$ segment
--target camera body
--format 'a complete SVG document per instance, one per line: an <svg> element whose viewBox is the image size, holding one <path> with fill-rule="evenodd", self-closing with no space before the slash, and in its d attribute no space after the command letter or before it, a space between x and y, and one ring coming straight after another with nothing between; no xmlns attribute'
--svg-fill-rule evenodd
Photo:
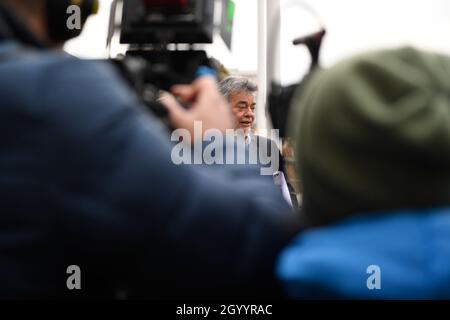
<svg viewBox="0 0 450 320"><path fill-rule="evenodd" d="M214 68L205 51L192 49L194 44L207 44L213 42L215 1L207 0L122 0L122 17L120 27L120 43L131 45L125 55L114 59L113 63L120 71L123 76L137 92L144 104L160 118L164 118L168 115L166 109L157 102L161 90L169 91L174 84L188 84L194 81L199 75L199 70L207 68L211 74L215 74ZM183 44L184 50L179 49Z"/></svg>
<svg viewBox="0 0 450 320"><path fill-rule="evenodd" d="M146 45L147 44L164 45L174 43L178 44L183 43L187 44L202 43L212 43L213 39L214 21L214 13L215 1L207 0L125 0L123 4L123 14L121 28L121 43Z"/></svg>

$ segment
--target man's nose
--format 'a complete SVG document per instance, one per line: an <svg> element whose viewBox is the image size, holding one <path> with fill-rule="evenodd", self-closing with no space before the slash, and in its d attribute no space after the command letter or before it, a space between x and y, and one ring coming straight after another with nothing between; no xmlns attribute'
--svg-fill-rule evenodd
<svg viewBox="0 0 450 320"><path fill-rule="evenodd" d="M250 117L254 117L255 113L255 111L253 109L249 108L247 108L245 114L243 115Z"/></svg>

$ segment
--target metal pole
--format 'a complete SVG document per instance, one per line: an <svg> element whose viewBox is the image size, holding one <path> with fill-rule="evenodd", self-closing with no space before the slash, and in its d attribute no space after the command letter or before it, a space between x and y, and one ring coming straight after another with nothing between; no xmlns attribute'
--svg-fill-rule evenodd
<svg viewBox="0 0 450 320"><path fill-rule="evenodd" d="M267 4L269 0L258 0L258 67L257 74L258 90L256 114L256 125L257 129L267 129L266 105L267 95Z"/></svg>
<svg viewBox="0 0 450 320"><path fill-rule="evenodd" d="M267 129L271 126L271 122L266 113L267 94L269 89L269 80L280 80L280 39L279 35L280 31L280 14L281 0L258 0L258 68L257 72L259 92L258 91L256 122L258 129Z"/></svg>

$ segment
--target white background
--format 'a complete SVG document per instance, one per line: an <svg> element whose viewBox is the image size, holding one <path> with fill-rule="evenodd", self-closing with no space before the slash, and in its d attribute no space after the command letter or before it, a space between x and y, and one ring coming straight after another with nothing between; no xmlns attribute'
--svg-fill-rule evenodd
<svg viewBox="0 0 450 320"><path fill-rule="evenodd" d="M268 41L268 48L279 47L279 54L269 59L267 66L282 84L291 84L300 80L308 70L310 59L305 47L295 47L291 44L293 39L319 30L322 22L327 31L323 44L321 55L321 64L326 67L332 65L340 60L364 51L409 45L427 50L450 54L450 0L272 0L268 0L271 8L281 3L281 24L278 41L272 40ZM256 79L258 74L258 0L235 0L236 6L234 33L231 53L226 47L221 38L216 36L213 44L204 47L210 56L217 58L234 74L241 74ZM67 43L65 49L70 53L83 58L107 58L106 41L111 0L100 0L100 13L88 21L82 36ZM264 108L257 108L257 129L263 129L269 126ZM258 95L258 106L264 106L266 101L265 88L265 70L260 71L262 81ZM273 34L278 31L268 24L269 39L273 39ZM113 53L125 50L116 40ZM305 4L314 10L315 16L300 5ZM270 16L275 15L269 11Z"/></svg>
<svg viewBox="0 0 450 320"><path fill-rule="evenodd" d="M292 82L302 75L308 63L308 56L303 48L294 48L289 44L292 39L318 27L318 23L307 11L290 3L303 2L309 4L321 17L328 31L322 51L322 63L328 66L343 58L362 51L371 49L404 45L412 45L426 49L450 53L450 0L308 0L302 1L282 0L282 18L281 39L282 47L280 61L282 82ZM217 38L215 44L207 47L209 54L221 60L228 68L244 73L257 74L257 0L235 0L236 6L235 29L232 53L228 52L221 39ZM82 36L66 44L66 50L75 55L83 57L105 57L105 48L110 0L101 0L100 14L89 20Z"/></svg>

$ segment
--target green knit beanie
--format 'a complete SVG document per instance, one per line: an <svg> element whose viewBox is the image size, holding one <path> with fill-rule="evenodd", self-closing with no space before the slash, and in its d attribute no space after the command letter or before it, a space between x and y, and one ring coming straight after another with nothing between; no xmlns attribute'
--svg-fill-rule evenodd
<svg viewBox="0 0 450 320"><path fill-rule="evenodd" d="M328 224L353 214L384 211L405 208L423 208L450 205L450 57L420 51L410 48L393 49L364 54L342 62L327 70L320 70L311 76L304 87L297 92L293 101L291 127L296 138L296 150L297 166L303 190L303 209L308 222L312 225Z"/></svg>

